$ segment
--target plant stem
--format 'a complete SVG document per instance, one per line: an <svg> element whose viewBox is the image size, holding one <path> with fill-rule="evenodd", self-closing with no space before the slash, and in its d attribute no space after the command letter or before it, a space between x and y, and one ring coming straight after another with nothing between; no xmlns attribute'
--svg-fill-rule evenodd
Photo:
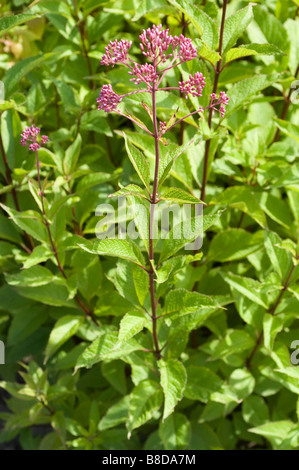
<svg viewBox="0 0 299 470"><path fill-rule="evenodd" d="M80 35L83 53L86 61L90 77L91 75L92 77L93 73L92 68L89 56L88 55L88 50L87 50L85 42L87 41L87 36L85 20L80 20L78 13L78 9L77 0L74 0L75 19L77 23L77 27ZM90 82L90 87L95 90L95 83L91 77Z"/></svg>
<svg viewBox="0 0 299 470"><path fill-rule="evenodd" d="M290 106L291 102L291 96L294 90L294 88L290 88L288 95L284 97L284 104L280 118L280 119L284 120L287 114L289 106ZM279 138L280 134L280 129L278 128L275 135L273 142L277 142ZM295 78L297 78L299 73L299 63L295 72Z"/></svg>
<svg viewBox="0 0 299 470"><path fill-rule="evenodd" d="M43 219L47 232L51 248L53 252L59 269L63 277L63 278L67 280L67 276L64 269L59 257L57 249L51 233L50 224L47 217L45 208L43 188L42 187L40 173L40 163L37 149L35 152L36 153L37 175L39 189L39 193L41 204ZM76 302L87 317L90 317L97 326L98 324L93 312L84 304L77 294L76 294L74 298Z"/></svg>
<svg viewBox="0 0 299 470"><path fill-rule="evenodd" d="M158 174L159 168L159 139L157 122L156 103L156 82L154 82L151 95L152 95L153 124L154 128L155 150L155 170L153 186L153 191L151 197L150 211L149 230L149 283L151 300L152 314L153 339L154 341L154 353L157 360L161 359L161 351L159 345L157 329L157 303L155 293L155 281L154 279L155 275L153 266L154 258L154 247L153 243L154 233L154 217L155 205L157 202Z"/></svg>
<svg viewBox="0 0 299 470"><path fill-rule="evenodd" d="M205 202L206 190L207 179L208 173L208 166L211 140L209 139L206 141L204 158L203 177L202 182L201 195L200 199ZM229 0L223 0L222 15L220 30L219 43L219 53L221 57L221 53L222 55L223 39L224 28L226 13L226 8ZM216 64L215 72L213 88L213 93L217 93L217 90L219 78L221 72L222 58ZM210 108L208 119L208 125L211 129L212 120L213 110L214 109Z"/></svg>
<svg viewBox="0 0 299 470"><path fill-rule="evenodd" d="M274 316L283 296L289 285L293 272L295 268L295 264L293 264L290 270L286 280L283 285L281 291L280 291L278 296L272 307L267 312L273 316ZM261 344L263 337L263 331L261 331L257 338L255 345L249 357L246 362L247 369L250 369L252 360L256 353L260 344Z"/></svg>
<svg viewBox="0 0 299 470"><path fill-rule="evenodd" d="M1 151L5 169L5 176L6 184L10 186L11 186L11 192L15 207L18 212L20 212L21 211L18 199L17 192L13 184L12 178L11 171L9 167L7 158L2 138L1 131L0 132L0 151ZM24 249L30 254L34 247L32 240L29 235L25 232L24 231L24 235L26 239L27 243L28 246L24 245ZM2 114L0 114L0 128L1 126L1 120Z"/></svg>

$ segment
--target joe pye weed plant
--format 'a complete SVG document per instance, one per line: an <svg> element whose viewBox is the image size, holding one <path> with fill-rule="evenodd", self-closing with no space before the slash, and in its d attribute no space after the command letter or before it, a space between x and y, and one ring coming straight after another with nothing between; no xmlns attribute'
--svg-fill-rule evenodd
<svg viewBox="0 0 299 470"><path fill-rule="evenodd" d="M41 1L26 8L7 1L0 22L0 69L6 97L0 104L0 339L5 347L5 364L0 364L0 386L8 409L0 413L3 424L0 442L16 438L23 449L178 449L298 449L298 379L296 343L299 339L298 260L298 150L299 122L295 83L298 78L298 4L294 1L267 1L254 5L242 0L193 2L186 0L161 0L146 2L119 0L103 2L66 0L50 2Z"/></svg>

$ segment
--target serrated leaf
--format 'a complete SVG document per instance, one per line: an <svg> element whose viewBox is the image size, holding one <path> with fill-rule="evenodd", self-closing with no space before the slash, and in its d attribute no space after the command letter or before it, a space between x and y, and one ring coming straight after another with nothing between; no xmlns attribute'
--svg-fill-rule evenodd
<svg viewBox="0 0 299 470"><path fill-rule="evenodd" d="M282 330L284 322L283 318L279 316L274 316L268 313L267 312L264 316L263 321L264 343L265 347L271 351L273 347L276 335Z"/></svg>
<svg viewBox="0 0 299 470"><path fill-rule="evenodd" d="M242 276L236 275L232 273L221 273L222 276L227 283L233 288L234 288L243 295L252 301L257 303L266 309L269 307L268 302L267 295L263 291L263 286L261 283L254 279Z"/></svg>
<svg viewBox="0 0 299 470"><path fill-rule="evenodd" d="M131 184L127 186L122 188L114 193L111 194L107 197L119 197L126 196L124 197L130 196L134 196L141 197L145 199L148 199L148 195L144 192L142 188L137 185Z"/></svg>
<svg viewBox="0 0 299 470"><path fill-rule="evenodd" d="M227 106L225 116L227 118L234 112L243 105L251 100L260 91L276 82L278 78L278 74L266 75L260 75L248 78L239 82L230 89L228 94L230 99L229 103Z"/></svg>
<svg viewBox="0 0 299 470"><path fill-rule="evenodd" d="M165 450L181 450L186 448L188 444L190 437L191 431L189 422L186 416L180 413L175 413L170 416L163 422L159 425L159 434L164 446Z"/></svg>
<svg viewBox="0 0 299 470"><path fill-rule="evenodd" d="M0 32L2 36L4 34L12 28L19 25L27 22L35 18L41 17L37 14L31 13L21 13L23 14L18 14L3 16L0 20Z"/></svg>
<svg viewBox="0 0 299 470"><path fill-rule="evenodd" d="M127 313L122 319L120 323L120 327L119 332L118 339L120 343L126 342L138 333L143 330L144 326L150 321L144 312L137 311L133 311Z"/></svg>
<svg viewBox="0 0 299 470"><path fill-rule="evenodd" d="M159 366L161 377L161 384L164 394L164 405L163 420L165 420L169 415L173 413L174 409L179 401L183 398L183 392L186 384L187 376L185 368L182 363L176 360L172 359L161 359L159 362Z"/></svg>
<svg viewBox="0 0 299 470"><path fill-rule="evenodd" d="M130 141L127 137L123 131L123 135L125 140L125 144L128 156L137 173L147 189L150 190L150 172L148 164L144 156Z"/></svg>
<svg viewBox="0 0 299 470"><path fill-rule="evenodd" d="M170 0L170 3L182 12L185 13L201 36L201 38L212 50L216 47L218 40L218 33L216 25L212 19L202 10L197 7L193 2L186 0Z"/></svg>
<svg viewBox="0 0 299 470"><path fill-rule="evenodd" d="M80 248L90 253L116 257L125 259L141 266L145 266L145 261L143 256L137 245L133 241L129 240L115 239L104 239L104 240L93 242L95 243L87 242L83 244L79 244Z"/></svg>
<svg viewBox="0 0 299 470"><path fill-rule="evenodd" d="M130 399L129 396L126 396L110 407L99 423L98 428L101 431L114 427L118 426L122 423L126 423L129 411Z"/></svg>
<svg viewBox="0 0 299 470"><path fill-rule="evenodd" d="M212 202L218 204L225 206L229 206L240 210L244 212L254 219L263 229L266 225L266 218L262 210L259 205L258 201L254 192L248 188L244 186L234 186L224 190L220 195L215 198Z"/></svg>
<svg viewBox="0 0 299 470"><path fill-rule="evenodd" d="M21 271L17 273L13 274L7 274L6 277L8 284L16 286L26 286L35 287L45 285L53 282L54 278L53 273L46 268L42 266L34 266L29 269Z"/></svg>
<svg viewBox="0 0 299 470"><path fill-rule="evenodd" d="M133 390L130 396L130 404L129 415L127 423L127 427L130 435L132 430L136 429L144 424L152 418L154 413L159 409L162 404L163 400L163 393L158 383L151 380L144 380L137 385Z"/></svg>
<svg viewBox="0 0 299 470"><path fill-rule="evenodd" d="M190 365L192 366L187 366L187 371L188 381L185 389L184 396L192 400L198 400L202 402L207 403L212 393L216 392L220 390L223 383L221 379L211 370L205 367Z"/></svg>
<svg viewBox="0 0 299 470"><path fill-rule="evenodd" d="M80 134L78 134L76 138L72 144L66 149L65 156L63 163L65 174L68 175L72 174L75 171L78 159L80 154L82 142L82 139Z"/></svg>
<svg viewBox="0 0 299 470"><path fill-rule="evenodd" d="M58 320L55 324L51 332L48 343L46 347L46 353L45 362L69 339L76 333L84 321L84 317L80 316L66 315Z"/></svg>
<svg viewBox="0 0 299 470"><path fill-rule="evenodd" d="M233 228L221 232L214 237L210 245L208 255L207 254L208 259L215 261L230 261L244 258L245 257L261 248L263 244L263 235L262 231L252 234L242 229Z"/></svg>
<svg viewBox="0 0 299 470"><path fill-rule="evenodd" d="M234 45L239 37L240 37L247 27L253 18L252 5L250 5L236 12L236 13L229 17L225 20L223 36L223 54Z"/></svg>
<svg viewBox="0 0 299 470"><path fill-rule="evenodd" d="M185 191L177 188L165 188L160 196L160 199L163 200L169 201L176 202L180 204L205 204L204 202L194 196L193 196Z"/></svg>
<svg viewBox="0 0 299 470"><path fill-rule="evenodd" d="M219 211L218 213L211 215L203 216L199 216L188 219L174 226L170 231L167 238L164 241L160 257L160 263L171 257L188 243L194 241L197 237L202 236L205 231L212 225L217 221L221 214Z"/></svg>

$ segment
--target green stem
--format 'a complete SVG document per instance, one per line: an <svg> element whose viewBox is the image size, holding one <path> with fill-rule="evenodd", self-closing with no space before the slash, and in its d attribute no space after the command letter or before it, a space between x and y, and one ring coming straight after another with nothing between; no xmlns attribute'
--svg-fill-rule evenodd
<svg viewBox="0 0 299 470"><path fill-rule="evenodd" d="M49 222L47 216L45 208L43 188L42 187L40 173L40 163L37 149L35 152L36 153L37 175L39 190L39 196L40 194L42 212L44 224L45 224L50 244L52 250L56 260L59 269L64 279L68 279L64 269L59 257L56 244L55 243L52 236ZM77 303L86 316L90 317L97 326L98 324L93 312L84 304L77 294L76 294L74 298Z"/></svg>
<svg viewBox="0 0 299 470"><path fill-rule="evenodd" d="M157 302L155 292L155 275L153 266L154 258L154 246L153 242L154 236L154 216L155 206L157 203L158 177L159 167L159 139L157 122L156 103L156 84L154 82L151 95L152 97L153 119L154 132L155 146L155 170L153 186L153 191L151 197L149 229L149 283L151 300L152 314L153 339L154 341L154 353L157 360L161 359L161 351L159 345L157 329Z"/></svg>

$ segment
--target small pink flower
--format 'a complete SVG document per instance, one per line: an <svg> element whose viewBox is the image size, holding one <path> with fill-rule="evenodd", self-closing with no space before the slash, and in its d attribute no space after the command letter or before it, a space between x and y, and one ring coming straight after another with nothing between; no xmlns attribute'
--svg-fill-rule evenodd
<svg viewBox="0 0 299 470"><path fill-rule="evenodd" d="M140 65L139 65L135 63L133 72L127 72L131 75L136 77L129 80L132 81L136 84L138 85L142 81L149 85L153 82L159 77L154 66L150 64Z"/></svg>
<svg viewBox="0 0 299 470"><path fill-rule="evenodd" d="M109 85L103 85L101 92L100 90L100 95L97 99L98 106L98 110L104 110L105 112L109 112L114 111L117 109L117 105L121 102L122 98L121 96L116 94L113 90L111 84L107 84Z"/></svg>
<svg viewBox="0 0 299 470"><path fill-rule="evenodd" d="M190 38L187 38L181 34L178 38L176 35L173 39L173 46L175 47L179 47L178 58L182 61L188 61L193 59L197 57L197 51L195 47L194 47Z"/></svg>
<svg viewBox="0 0 299 470"><path fill-rule="evenodd" d="M124 63L129 60L128 53L133 41L120 40L120 41L115 40L110 42L105 48L106 55L105 53L102 58L101 65L105 65L107 66L112 65L112 67L117 63Z"/></svg>
<svg viewBox="0 0 299 470"><path fill-rule="evenodd" d="M226 94L225 92L221 91L218 99L217 96L215 93L213 93L209 96L211 97L210 107L216 111L220 112L221 117L223 118L225 114L226 109L225 107L228 103L229 102L229 98ZM215 107L219 105L219 109Z"/></svg>
<svg viewBox="0 0 299 470"><path fill-rule="evenodd" d="M30 127L26 127L21 134L21 140L20 142L22 146L26 146L28 145L29 150L35 151L39 149L40 148L40 144L44 144L49 141L49 137L45 135L41 135L40 142L38 142L38 137L40 133L40 128L33 126Z"/></svg>
<svg viewBox="0 0 299 470"><path fill-rule="evenodd" d="M161 30L162 25L157 26L153 25L151 29L143 30L142 34L139 37L141 42L140 47L142 52L146 57L152 61L159 60L162 64L173 54L166 54L169 47L173 42L173 37L169 33L169 29Z"/></svg>
<svg viewBox="0 0 299 470"><path fill-rule="evenodd" d="M185 81L179 82L179 88L181 92L185 94L185 98L187 99L189 93L193 96L202 96L202 89L204 88L205 84L205 79L202 73L198 72L195 72L194 77L191 75L189 75L189 80L184 82Z"/></svg>
<svg viewBox="0 0 299 470"><path fill-rule="evenodd" d="M166 121L160 121L159 124L159 133L161 136L165 133L166 129Z"/></svg>

